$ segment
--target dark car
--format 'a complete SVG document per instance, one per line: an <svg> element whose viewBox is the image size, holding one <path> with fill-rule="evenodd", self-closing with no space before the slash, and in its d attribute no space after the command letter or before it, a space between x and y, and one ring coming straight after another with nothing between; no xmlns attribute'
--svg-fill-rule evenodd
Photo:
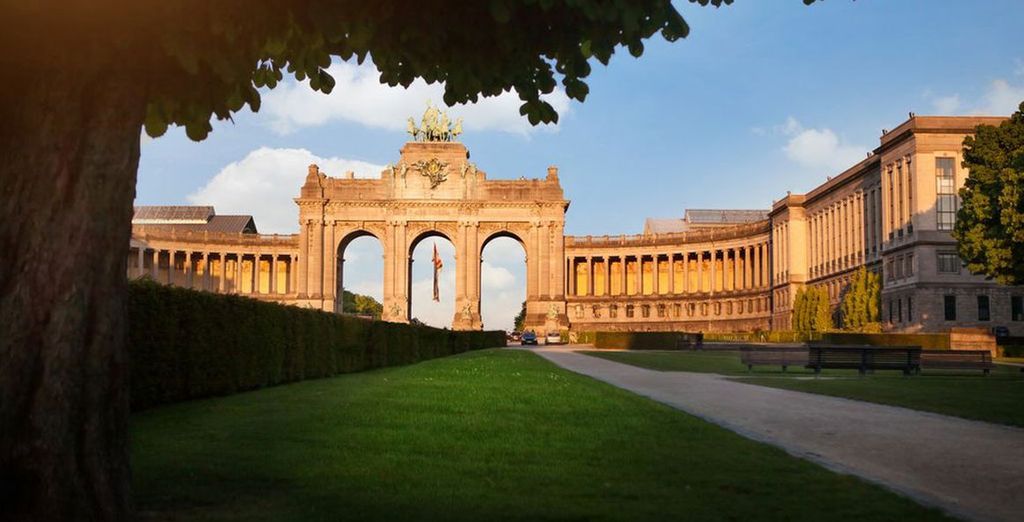
<svg viewBox="0 0 1024 522"><path fill-rule="evenodd" d="M538 345L537 335L533 332L524 332L521 336L521 345Z"/></svg>
<svg viewBox="0 0 1024 522"><path fill-rule="evenodd" d="M995 337L1008 337L1010 333L1008 328L1004 326L997 326L992 328L992 332Z"/></svg>

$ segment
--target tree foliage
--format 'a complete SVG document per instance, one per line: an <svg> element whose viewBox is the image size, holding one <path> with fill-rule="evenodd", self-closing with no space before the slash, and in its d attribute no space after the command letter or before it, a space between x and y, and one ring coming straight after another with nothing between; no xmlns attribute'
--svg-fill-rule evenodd
<svg viewBox="0 0 1024 522"><path fill-rule="evenodd" d="M266 0L255 5L243 0L161 2L157 1L73 0L66 2L25 2L6 8L15 22L0 37L0 44L38 56L42 47L61 54L72 48L85 56L93 49L109 54L111 44L122 59L121 66L136 71L138 84L149 96L144 128L150 136L161 136L171 124L185 126L188 137L200 141L211 131L210 118L227 119L247 106L256 112L260 106L260 88L273 88L287 76L306 82L312 89L329 94L336 83L327 71L334 58L361 63L371 59L383 84L408 87L415 79L444 83L444 102L451 105L515 90L523 102L519 112L533 124L558 121L557 112L541 96L552 92L560 81L568 97L582 102L588 94L592 59L606 66L619 47L638 57L644 52L644 41L658 33L669 42L688 36L690 27L669 0L487 0L470 2L326 0ZM733 0L689 0L702 6L731 4Z"/></svg>
<svg viewBox="0 0 1024 522"><path fill-rule="evenodd" d="M525 323L526 313L526 301L523 301L521 309L514 319L514 331L522 331L524 327Z"/></svg>
<svg viewBox="0 0 1024 522"><path fill-rule="evenodd" d="M996 279L1000 284L1015 285L1024 284L1024 101L1010 119L997 126L978 126L974 136L965 137L962 167L970 171L964 186L960 191L961 204L953 234L958 243L959 254L971 272Z"/></svg>
<svg viewBox="0 0 1024 522"><path fill-rule="evenodd" d="M372 297L343 290L342 311L346 313L369 316L375 319L380 319L383 311L383 305Z"/></svg>
<svg viewBox="0 0 1024 522"><path fill-rule="evenodd" d="M806 287L798 290L794 298L793 317L793 329L799 333L826 332L834 329L831 307L828 294L824 287Z"/></svg>
<svg viewBox="0 0 1024 522"><path fill-rule="evenodd" d="M879 327L881 279L878 274L868 271L865 267L861 267L854 275L841 304L841 312L844 329L859 332L877 331Z"/></svg>

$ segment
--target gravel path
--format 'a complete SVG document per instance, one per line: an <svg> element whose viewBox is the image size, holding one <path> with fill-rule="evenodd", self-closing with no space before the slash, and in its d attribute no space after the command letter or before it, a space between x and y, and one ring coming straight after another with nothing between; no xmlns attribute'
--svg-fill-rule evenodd
<svg viewBox="0 0 1024 522"><path fill-rule="evenodd" d="M914 498L924 504L936 506L956 516L977 520L1024 520L1024 430L1016 428L871 403L746 384L712 374L653 371L572 352L575 347L541 348L534 351L563 368L598 379L679 409L753 439L778 446L792 454L813 461L840 472L853 474Z"/></svg>

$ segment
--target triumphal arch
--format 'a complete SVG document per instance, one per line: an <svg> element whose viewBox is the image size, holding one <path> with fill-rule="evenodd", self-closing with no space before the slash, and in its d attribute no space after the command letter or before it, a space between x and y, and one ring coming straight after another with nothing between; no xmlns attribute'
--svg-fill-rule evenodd
<svg viewBox="0 0 1024 522"><path fill-rule="evenodd" d="M451 122L443 112L429 107L418 126L410 117L408 130L413 139L402 147L397 162L388 166L377 179L355 178L351 172L339 178L326 175L312 164L298 198L300 228L297 259L296 304L331 311L340 311L344 270L343 254L349 242L361 236L372 236L379 240L384 251L383 319L395 322L410 321L412 253L420 240L438 235L449 240L455 247L456 296L453 329L481 329L481 253L488 242L497 237L513 237L526 251L527 277L527 326L542 331L568 328L565 305L564 220L568 205L559 182L557 168L550 166L544 179L488 180L485 172L470 161L469 150L457 140L461 130L461 121Z"/></svg>

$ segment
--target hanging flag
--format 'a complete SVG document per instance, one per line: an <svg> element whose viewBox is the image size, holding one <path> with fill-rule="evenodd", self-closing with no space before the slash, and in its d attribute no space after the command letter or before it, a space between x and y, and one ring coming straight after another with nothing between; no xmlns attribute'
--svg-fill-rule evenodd
<svg viewBox="0 0 1024 522"><path fill-rule="evenodd" d="M433 266L433 299L435 302L439 302L439 273L443 265L442 261L439 255L435 241L433 249L433 256L432 260Z"/></svg>

